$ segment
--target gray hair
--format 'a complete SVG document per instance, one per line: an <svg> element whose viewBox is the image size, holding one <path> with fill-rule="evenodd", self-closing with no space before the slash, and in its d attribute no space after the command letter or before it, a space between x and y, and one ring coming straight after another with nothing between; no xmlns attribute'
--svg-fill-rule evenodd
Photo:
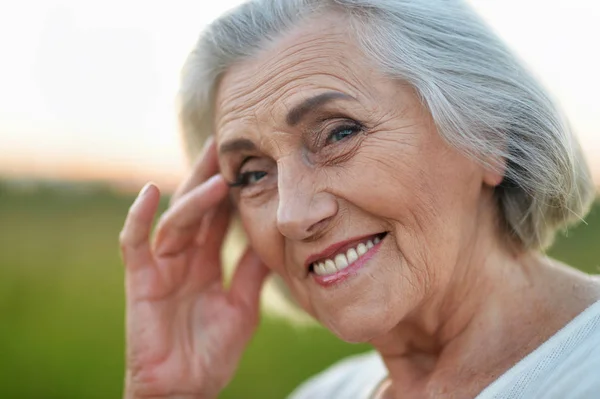
<svg viewBox="0 0 600 399"><path fill-rule="evenodd" d="M414 87L422 103L430 112L440 135L451 145L486 167L504 172L504 180L495 192L507 235L524 249L545 249L552 241L556 231L582 219L587 212L595 194L589 171L578 143L563 117L544 90L483 21L462 0L254 0L243 4L213 22L202 34L183 69L179 97L181 126L189 157L193 158L212 129L213 101L220 77L231 65L255 55L269 43L300 24L303 19L331 10L346 17L349 30L366 55L372 58L385 75L408 83Z"/></svg>

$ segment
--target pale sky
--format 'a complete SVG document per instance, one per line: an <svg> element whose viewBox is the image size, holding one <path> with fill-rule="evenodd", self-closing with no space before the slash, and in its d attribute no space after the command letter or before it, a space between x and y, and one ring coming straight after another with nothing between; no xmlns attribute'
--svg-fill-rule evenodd
<svg viewBox="0 0 600 399"><path fill-rule="evenodd" d="M0 2L0 175L66 177L105 177L134 178L137 182L153 180L168 188L176 184L185 172L185 162L178 137L174 103L180 67L202 28L223 11L237 4L237 0L206 1L202 0L141 1L137 0L22 0ZM600 38L600 2L595 0L470 0L484 17L532 69L564 108L579 135L594 170L600 172L600 108L597 97L600 92L600 56L597 42Z"/></svg>

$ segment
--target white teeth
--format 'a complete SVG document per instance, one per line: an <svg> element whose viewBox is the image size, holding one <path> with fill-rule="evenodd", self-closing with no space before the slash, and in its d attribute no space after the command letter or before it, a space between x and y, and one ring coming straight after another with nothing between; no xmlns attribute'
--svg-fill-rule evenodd
<svg viewBox="0 0 600 399"><path fill-rule="evenodd" d="M357 246L357 250L358 256L360 256L366 253L368 250L365 244L361 243Z"/></svg>
<svg viewBox="0 0 600 399"><path fill-rule="evenodd" d="M334 261L327 259L329 260L326 260L324 265L326 273L327 274L333 274L337 272L338 271L336 268Z"/></svg>
<svg viewBox="0 0 600 399"><path fill-rule="evenodd" d="M314 273L321 276L332 275L352 264L376 245L381 242L381 237L377 237L372 240L369 240L365 243L360 243L354 248L348 249L346 253L341 253L335 256L333 260L329 259L318 263L313 263L313 269Z"/></svg>
<svg viewBox="0 0 600 399"><path fill-rule="evenodd" d="M357 252L354 248L351 248L347 251L346 256L347 260L349 264L351 264L358 259L358 255L359 256Z"/></svg>
<svg viewBox="0 0 600 399"><path fill-rule="evenodd" d="M337 254L335 258L335 265L338 270L341 270L345 268L349 265L348 263L348 259L347 259L345 254Z"/></svg>
<svg viewBox="0 0 600 399"><path fill-rule="evenodd" d="M319 263L314 265L314 270L316 274L320 275L324 275L326 274L326 270L323 262L321 262Z"/></svg>

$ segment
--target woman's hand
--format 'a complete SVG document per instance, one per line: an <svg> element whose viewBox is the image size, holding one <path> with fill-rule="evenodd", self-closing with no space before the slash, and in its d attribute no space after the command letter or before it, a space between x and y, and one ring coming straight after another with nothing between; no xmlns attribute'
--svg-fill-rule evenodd
<svg viewBox="0 0 600 399"><path fill-rule="evenodd" d="M220 253L224 237L228 229L230 208L226 199L228 188L221 175L210 176L217 172L216 151L211 141L206 146L188 181L179 188L170 207L161 217L151 241L150 236L152 222L158 207L160 192L154 185L147 185L130 208L120 239L121 250L126 267L126 300L127 356L125 398L215 398L232 378L244 350L258 323L260 290L268 271L251 249L247 249L236 270L229 291L223 288Z"/></svg>

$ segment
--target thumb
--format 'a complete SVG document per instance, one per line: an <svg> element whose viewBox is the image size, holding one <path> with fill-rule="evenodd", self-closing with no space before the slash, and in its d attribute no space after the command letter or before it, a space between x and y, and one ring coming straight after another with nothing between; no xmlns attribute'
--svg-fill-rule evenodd
<svg viewBox="0 0 600 399"><path fill-rule="evenodd" d="M230 300L234 303L243 307L252 320L256 320L258 315L259 302L261 289L266 278L270 271L250 246L248 247L243 255L233 276L229 292Z"/></svg>

